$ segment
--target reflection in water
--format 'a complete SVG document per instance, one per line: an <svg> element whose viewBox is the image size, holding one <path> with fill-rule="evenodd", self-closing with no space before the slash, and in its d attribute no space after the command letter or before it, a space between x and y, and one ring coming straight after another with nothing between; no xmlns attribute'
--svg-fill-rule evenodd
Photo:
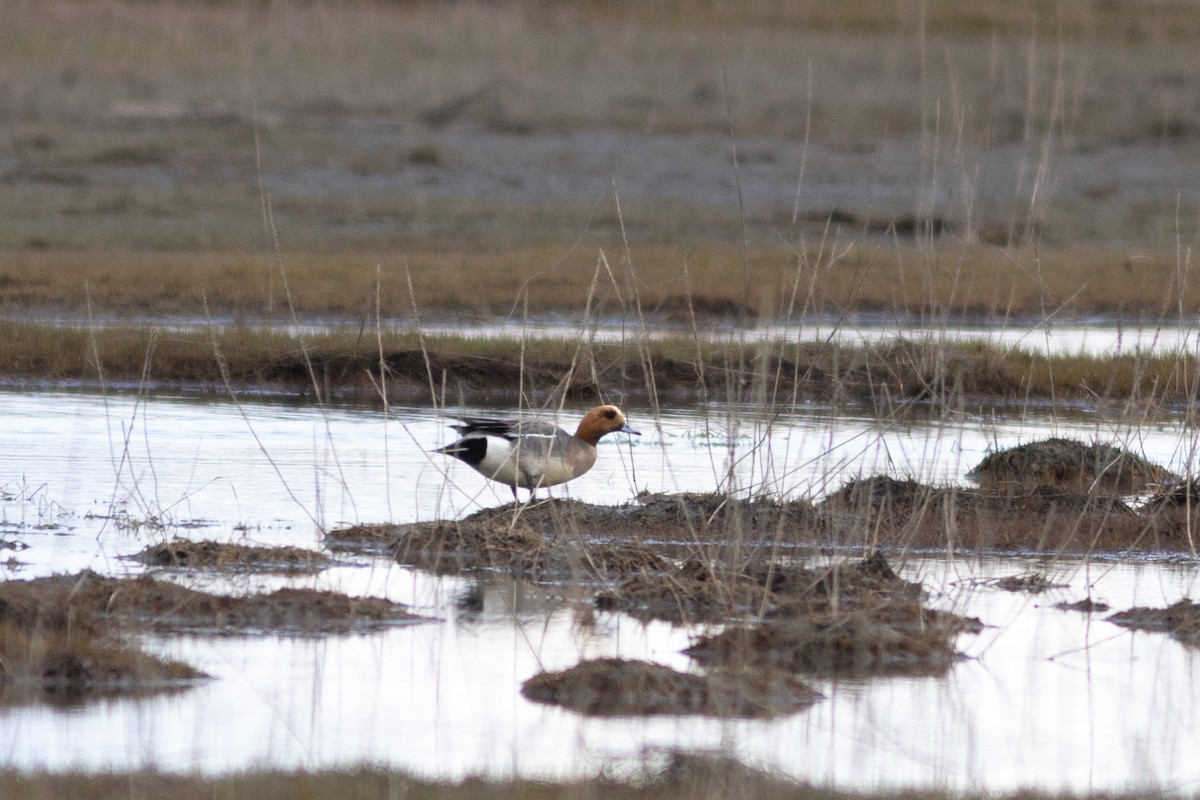
<svg viewBox="0 0 1200 800"><path fill-rule="evenodd" d="M900 565L905 578L925 580L937 605L981 618L989 627L958 642L968 657L945 677L816 682L828 699L800 715L769 721L587 719L522 699L518 685L539 670L567 668L581 658L621 654L687 670L691 631L591 610L583 588L534 586L499 575L439 579L366 556L311 578L184 576L196 588L254 592L295 584L389 597L437 620L378 634L311 639L276 637L152 637L148 647L217 676L201 688L167 696L99 701L68 710L40 705L0 709L0 745L9 765L24 767L230 771L261 765L310 768L370 762L446 778L478 773L556 777L580 775L663 748L717 749L807 780L865 789L912 785L1003 790L1023 786L1094 791L1150 785L1186 789L1200 781L1193 745L1200 735L1200 655L1164 635L1128 632L1095 615L1057 610L1054 603L1093 597L1119 610L1136 604L1162 606L1200 590L1191 562L910 556ZM0 567L5 577L22 578L82 568L133 575L143 568L121 558L167 536L248 539L256 543L319 546L322 529L344 524L455 516L508 501L506 490L429 451L450 437L446 419L427 409L335 410L47 393L0 393L6 472L0 480L0 538L28 545ZM1050 435L1111 439L1177 471L1191 464L1190 434L1173 424L1135 428L1094 418L952 416L936 419L834 415L822 408L797 408L767 419L748 408L714 406L662 414L630 410L643 440L602 444L596 469L563 489L572 497L599 503L625 503L638 491L704 491L722 487L818 497L851 476L881 472L956 482L990 449ZM1037 596L1002 591L988 580L1037 569L1066 586Z"/></svg>

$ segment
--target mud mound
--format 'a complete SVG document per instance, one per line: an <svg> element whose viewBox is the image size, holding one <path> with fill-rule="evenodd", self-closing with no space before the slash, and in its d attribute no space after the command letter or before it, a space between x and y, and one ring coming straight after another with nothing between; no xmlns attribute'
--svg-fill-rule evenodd
<svg viewBox="0 0 1200 800"><path fill-rule="evenodd" d="M57 703L72 704L91 698L176 690L210 677L204 673L180 662L155 657L116 637L95 631L69 631L55 627L38 627L34 629L6 620L0 623L0 704L14 704L44 700Z"/></svg>
<svg viewBox="0 0 1200 800"><path fill-rule="evenodd" d="M461 521L441 521L390 526L365 526L334 531L327 536L327 545L333 549L384 550L391 553L398 562L442 574L483 569L500 569L542 579L557 579L582 576L588 580L601 579L647 570L662 570L668 562L650 548L636 543L586 541L568 525L548 525L544 515L535 515L530 520L518 507L506 506L480 512ZM555 504L582 506L583 515L608 510L570 501L551 501ZM572 517L572 524L582 517Z"/></svg>
<svg viewBox="0 0 1200 800"><path fill-rule="evenodd" d="M266 632L296 635L314 635L379 629L418 618L408 613L401 605L377 598L352 598L342 594L306 589L282 589L263 595L232 596L209 594L148 577L118 580L86 572L79 575L46 579L60 586L70 583L72 613L89 612L122 624L165 632L240 634L248 632Z"/></svg>
<svg viewBox="0 0 1200 800"><path fill-rule="evenodd" d="M1107 621L1130 629L1171 633L1173 637L1186 644L1200 647L1200 604L1188 599L1183 599L1163 609L1137 607L1108 616Z"/></svg>
<svg viewBox="0 0 1200 800"><path fill-rule="evenodd" d="M25 582L11 581L0 583L0 685L3 702L18 703L42 699L71 703L88 698L123 693L142 693L176 688L209 676L182 663L158 658L142 652L104 622L93 603L77 601L71 594L74 582L68 578Z"/></svg>
<svg viewBox="0 0 1200 800"><path fill-rule="evenodd" d="M733 627L715 635L701 637L685 652L703 664L763 667L839 676L902 674L941 674L959 658L952 642L960 632L976 632L982 628L978 621L925 608L916 600L899 599L872 606L791 617L780 617L758 625Z"/></svg>
<svg viewBox="0 0 1200 800"><path fill-rule="evenodd" d="M836 606L863 601L867 598L920 597L920 586L898 578L881 555L876 554L859 562L840 562L824 568L809 568L789 562L753 560L736 570L694 558L686 560L678 567L662 572L633 575L616 587L598 594L594 601L601 610L619 610L643 620L657 619L679 624L714 622L773 614L825 611Z"/></svg>
<svg viewBox="0 0 1200 800"><path fill-rule="evenodd" d="M320 553L296 547L266 547L206 540L196 541L179 539L168 542L152 545L128 558L150 566L166 568L217 570L228 572L260 572L315 573L336 563Z"/></svg>
<svg viewBox="0 0 1200 800"><path fill-rule="evenodd" d="M531 700L562 706L587 715L610 716L697 714L721 717L769 717L790 713L809 706L822 696L814 689L792 675L771 670L716 670L706 675L681 673L664 666L638 661L607 658L585 661L561 672L542 672L522 684L522 694Z"/></svg>
<svg viewBox="0 0 1200 800"><path fill-rule="evenodd" d="M985 550L1023 550L1041 552L1082 552L1130 550L1157 551L1189 550L1185 521L1168 516L1157 517L1136 511L1115 495L1079 492L1072 489L1038 485L1023 491L1005 491L931 485L881 476L851 481L831 494L816 508L824 526L824 538L837 544L872 548L884 545L931 548L971 548Z"/></svg>
<svg viewBox="0 0 1200 800"><path fill-rule="evenodd" d="M555 499L527 505L512 504L482 510L457 521L438 521L400 525L366 525L331 531L326 538L326 545L333 550L390 552L402 563L440 572L487 568L507 570L550 577L581 574L602 578L667 569L669 563L657 552L634 541L614 541L650 537L663 542L692 542L705 537L733 538L747 534L778 536L780 531L791 525L790 538L800 539L799 527L815 518L807 504L729 498L723 495L646 495L635 503L617 507L592 505L573 500Z"/></svg>
<svg viewBox="0 0 1200 800"><path fill-rule="evenodd" d="M1101 551L1191 551L1195 542L1190 536L1200 522L1200 502L1190 511L1170 512L1169 501L1150 512L1132 508L1117 495L1059 486L1034 485L1020 491L926 485L910 479L876 476L849 481L815 506L805 502L782 502L761 498L747 500L714 494L645 495L623 506L598 506L559 498L524 506L512 504L480 511L458 521L437 521L407 525L364 525L329 532L324 543L333 551L393 553L403 563L440 572L484 568L510 570L552 578L582 574L607 579L663 569L662 554L682 548L688 554L700 543L707 549L726 548L730 557L792 545L835 545L874 551L882 546L1078 553ZM642 547L641 541L654 541L654 551ZM684 597L695 595L685 584Z"/></svg>
<svg viewBox="0 0 1200 800"><path fill-rule="evenodd" d="M727 539L737 536L757 540L799 540L816 528L817 516L811 504L804 500L784 501L768 497L745 499L717 493L682 493L678 494L643 494L638 496L636 504L622 507L622 515L613 530L618 532L633 527L643 536L651 536L658 540L690 542L698 540Z"/></svg>
<svg viewBox="0 0 1200 800"><path fill-rule="evenodd" d="M743 538L800 540L815 527L817 518L811 505L802 501L782 502L764 498L745 500L717 494L678 494L670 495L641 495L635 502L621 506L600 506L567 499L547 500L528 505L511 504L482 510L457 521L439 521L401 525L364 525L331 531L326 538L326 546L338 551L383 552L404 548L425 551L434 549L425 545L449 537L448 545L439 549L444 554L458 554L468 561L467 553L494 541L497 551L494 566L502 567L511 561L519 569L523 560L514 554L529 551L531 561L538 562L539 540L558 538L559 547L568 534L594 541L602 539L630 539L651 538L661 542L692 543L699 540ZM600 560L621 561L630 554L610 559L599 549Z"/></svg>
<svg viewBox="0 0 1200 800"><path fill-rule="evenodd" d="M1043 441L1026 444L989 454L967 475L986 488L1023 491L1035 486L1052 486L1068 488L1085 493L1098 492L1129 494L1141 491L1152 485L1180 480L1173 473L1138 456L1113 445L1097 442L1090 444L1062 438L1050 438Z"/></svg>

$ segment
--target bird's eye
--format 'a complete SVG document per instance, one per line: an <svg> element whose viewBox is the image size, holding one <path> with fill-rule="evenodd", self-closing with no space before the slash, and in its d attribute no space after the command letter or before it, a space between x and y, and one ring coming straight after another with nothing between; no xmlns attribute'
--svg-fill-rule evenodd
<svg viewBox="0 0 1200 800"><path fill-rule="evenodd" d="M605 412L604 416L608 419L614 419L616 415L614 410L609 409Z"/></svg>

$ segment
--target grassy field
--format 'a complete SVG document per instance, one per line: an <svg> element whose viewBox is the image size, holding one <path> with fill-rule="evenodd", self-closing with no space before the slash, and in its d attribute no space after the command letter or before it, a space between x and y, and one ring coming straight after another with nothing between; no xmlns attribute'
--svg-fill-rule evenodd
<svg viewBox="0 0 1200 800"><path fill-rule="evenodd" d="M957 316L1104 314L1175 321L1200 307L1192 261L1199 207L1183 170L1200 142L1200 111L1190 97L1200 28L1186 4L1147 2L844 3L656 4L548 3L158 3L53 1L7 3L0 11L0 113L9 135L0 139L0 308L10 313L49 311L156 314L287 314L354 316L374 311L476 318L527 312L582 315L590 293L601 313L651 312L765 319L804 312L887 311L936 322ZM589 138L618 137L608 166L589 163ZM581 137L576 150L557 150L564 138Z"/></svg>

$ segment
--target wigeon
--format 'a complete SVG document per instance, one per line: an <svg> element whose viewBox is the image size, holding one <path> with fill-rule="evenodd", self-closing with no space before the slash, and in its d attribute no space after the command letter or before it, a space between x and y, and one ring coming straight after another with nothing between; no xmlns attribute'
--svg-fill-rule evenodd
<svg viewBox="0 0 1200 800"><path fill-rule="evenodd" d="M528 489L532 500L535 489L560 484L583 475L594 465L597 456L596 445L604 435L615 432L641 435L629 426L622 411L614 405L601 405L590 410L581 420L575 433L570 434L549 421L540 419L517 420L482 417L460 417L462 424L450 426L461 435L460 439L435 451L458 458L486 477L511 487L515 502L518 487Z"/></svg>

